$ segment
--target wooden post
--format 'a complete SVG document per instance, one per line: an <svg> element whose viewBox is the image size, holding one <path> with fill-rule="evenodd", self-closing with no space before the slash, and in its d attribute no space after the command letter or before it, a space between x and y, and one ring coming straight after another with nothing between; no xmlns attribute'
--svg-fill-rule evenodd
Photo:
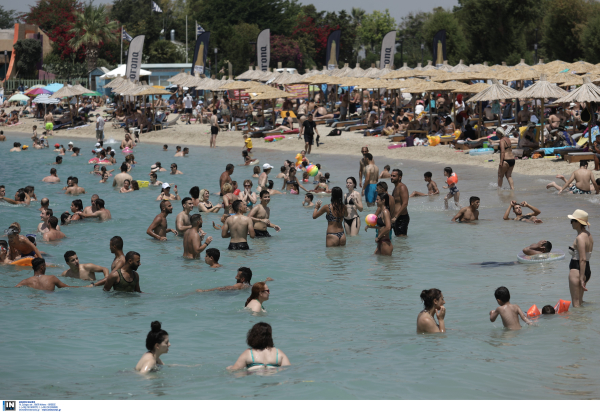
<svg viewBox="0 0 600 412"><path fill-rule="evenodd" d="M541 98L541 118L540 116L541 122L541 133L542 147L545 147L545 142L544 123L544 111L545 99L543 98Z"/></svg>
<svg viewBox="0 0 600 412"><path fill-rule="evenodd" d="M482 103L480 100L478 103L478 138L481 138L482 120L483 115L482 112Z"/></svg>

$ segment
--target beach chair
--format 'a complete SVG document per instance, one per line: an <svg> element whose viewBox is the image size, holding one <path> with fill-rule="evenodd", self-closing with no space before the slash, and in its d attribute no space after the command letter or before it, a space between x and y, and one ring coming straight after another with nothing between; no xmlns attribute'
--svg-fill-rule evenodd
<svg viewBox="0 0 600 412"><path fill-rule="evenodd" d="M175 118L171 120L166 122L167 123L163 123L163 128L166 127L174 126L177 122L181 116L180 112Z"/></svg>
<svg viewBox="0 0 600 412"><path fill-rule="evenodd" d="M353 124L355 125L346 126L344 129L344 131L349 131L364 130L368 128L368 125L366 124Z"/></svg>
<svg viewBox="0 0 600 412"><path fill-rule="evenodd" d="M386 137L389 138L391 142L401 142L405 141L406 136L403 134L394 134L396 135L391 135Z"/></svg>
<svg viewBox="0 0 600 412"><path fill-rule="evenodd" d="M360 119L354 119L356 120L338 121L334 122L331 126L333 128L343 128L347 126L360 124Z"/></svg>
<svg viewBox="0 0 600 412"><path fill-rule="evenodd" d="M152 124L154 132L155 131L159 129L163 130L162 129L164 125L164 123L163 123L166 117L166 113L159 114L161 115L156 116L155 120Z"/></svg>
<svg viewBox="0 0 600 412"><path fill-rule="evenodd" d="M565 160L569 163L583 161L587 160L588 161L593 161L596 155L592 152L575 152L571 151L564 156Z"/></svg>

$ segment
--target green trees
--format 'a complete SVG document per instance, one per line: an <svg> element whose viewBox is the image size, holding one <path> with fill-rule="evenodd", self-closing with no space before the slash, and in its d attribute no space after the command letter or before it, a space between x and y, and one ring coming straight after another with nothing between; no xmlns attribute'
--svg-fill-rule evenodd
<svg viewBox="0 0 600 412"><path fill-rule="evenodd" d="M42 56L42 47L40 41L32 39L24 39L16 42L13 46L16 54L16 69L19 76L31 76L35 74L37 70L37 65L40 61Z"/></svg>
<svg viewBox="0 0 600 412"><path fill-rule="evenodd" d="M0 29L8 29L12 28L17 21L18 20L17 13L13 10L8 10L3 7L5 6L0 5Z"/></svg>
<svg viewBox="0 0 600 412"><path fill-rule="evenodd" d="M178 48L175 44L168 40L157 40L150 45L148 55L148 63L178 63L185 62L185 51Z"/></svg>
<svg viewBox="0 0 600 412"><path fill-rule="evenodd" d="M236 34L223 40L221 54L226 56L227 60L232 63L233 73L240 73L248 69L248 66L256 60L256 56L255 51L250 42L255 42L260 31L259 27L255 24L241 23L232 26L232 31ZM219 61L224 63L225 59L219 59Z"/></svg>
<svg viewBox="0 0 600 412"><path fill-rule="evenodd" d="M360 25L357 29L357 36L361 45L366 47L370 51L377 54L380 50L383 38L388 32L396 29L396 23L394 18L389 14L389 10L387 9L383 12L375 10L372 13L362 16Z"/></svg>
<svg viewBox="0 0 600 412"><path fill-rule="evenodd" d="M572 62L581 59L583 55L582 35L586 26L588 14L591 10L590 4L583 0L550 0L547 9L543 24L543 44L548 58L552 60L558 59L568 62Z"/></svg>
<svg viewBox="0 0 600 412"><path fill-rule="evenodd" d="M458 20L454 14L441 8L436 8L433 13L423 26L424 38L430 39L426 46L432 53L433 44L431 40L437 32L442 29L446 29L446 44L448 61L450 65L457 65L461 59L465 59L468 54L468 44L464 34L462 28L459 24Z"/></svg>

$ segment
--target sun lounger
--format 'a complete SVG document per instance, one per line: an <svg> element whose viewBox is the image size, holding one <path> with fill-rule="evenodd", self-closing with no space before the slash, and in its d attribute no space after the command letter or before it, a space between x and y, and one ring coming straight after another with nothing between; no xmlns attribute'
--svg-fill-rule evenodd
<svg viewBox="0 0 600 412"><path fill-rule="evenodd" d="M293 134L297 134L299 133L299 129L294 129L290 131L282 131L278 129L274 129L272 130L267 132L263 132L264 137L269 136L280 135Z"/></svg>
<svg viewBox="0 0 600 412"><path fill-rule="evenodd" d="M344 131L348 131L363 130L368 128L368 125L364 124L356 124L354 125L346 126L344 129Z"/></svg>
<svg viewBox="0 0 600 412"><path fill-rule="evenodd" d="M351 125L355 125L360 123L360 119L355 119L357 120L338 121L334 122L331 126L333 128L342 128Z"/></svg>
<svg viewBox="0 0 600 412"><path fill-rule="evenodd" d="M565 155L564 154L564 158L568 163L577 162L584 160L594 160L595 156L595 154L591 152L570 152Z"/></svg>
<svg viewBox="0 0 600 412"><path fill-rule="evenodd" d="M405 141L405 135L401 134L394 134L396 135L391 135L386 137L389 138L391 142L401 142Z"/></svg>

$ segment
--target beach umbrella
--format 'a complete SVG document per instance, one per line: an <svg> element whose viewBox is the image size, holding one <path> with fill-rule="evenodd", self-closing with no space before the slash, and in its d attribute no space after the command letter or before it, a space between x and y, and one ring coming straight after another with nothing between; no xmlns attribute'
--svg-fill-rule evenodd
<svg viewBox="0 0 600 412"><path fill-rule="evenodd" d="M582 61L580 61L570 64L570 69L577 73L587 73L592 71L597 70L597 67L593 64Z"/></svg>
<svg viewBox="0 0 600 412"><path fill-rule="evenodd" d="M186 77L184 76L189 76L189 74L183 71L170 78L166 80L170 82L170 83L174 83L176 84L180 79Z"/></svg>
<svg viewBox="0 0 600 412"><path fill-rule="evenodd" d="M582 85L573 91L555 101L555 103L568 103L575 102L586 103L586 108L591 115L590 122L590 129L595 123L595 113L590 110L591 106L591 102L600 102L600 88L592 83L589 76L584 76Z"/></svg>
<svg viewBox="0 0 600 412"><path fill-rule="evenodd" d="M449 65L447 60L444 60L443 63L438 69L446 71L449 71L453 69L453 66Z"/></svg>
<svg viewBox="0 0 600 412"><path fill-rule="evenodd" d="M28 95L30 91L31 91L38 88L43 89L45 88L45 85L41 84L37 84L37 85L32 86L25 90L24 94ZM48 94L48 93L49 92L45 93Z"/></svg>
<svg viewBox="0 0 600 412"><path fill-rule="evenodd" d="M254 72L254 70L252 66L249 66L249 68L250 69L234 78L237 80L247 80L251 79L251 76Z"/></svg>
<svg viewBox="0 0 600 412"><path fill-rule="evenodd" d="M561 73L560 73L548 76L548 81L552 83L562 84L564 83L576 81L577 83L573 85L579 85L583 84L583 78L580 76L573 74L569 72L563 72Z"/></svg>
<svg viewBox="0 0 600 412"><path fill-rule="evenodd" d="M15 101L18 102L25 102L31 99L27 96L21 93L17 93L8 99L9 102Z"/></svg>
<svg viewBox="0 0 600 412"><path fill-rule="evenodd" d="M359 77L357 78L364 77L364 75L365 71L361 68L359 63L356 63L356 67L350 72L349 72L347 76L350 77Z"/></svg>
<svg viewBox="0 0 600 412"><path fill-rule="evenodd" d="M79 97L85 93L90 93L93 92L83 87L78 85L72 86L64 84L63 87L56 92L52 94L52 98L62 98L76 96L77 100L77 107L79 102ZM73 114L73 118L75 117Z"/></svg>
<svg viewBox="0 0 600 412"><path fill-rule="evenodd" d="M568 80L562 83L561 86L562 87L578 86L583 84L583 76L578 76L574 77L570 80ZM567 73L562 73L565 74Z"/></svg>
<svg viewBox="0 0 600 412"><path fill-rule="evenodd" d="M432 63L432 60L427 60L428 64L425 66L424 66L423 70L437 69L436 68Z"/></svg>
<svg viewBox="0 0 600 412"><path fill-rule="evenodd" d="M472 70L467 66L465 65L463 60L461 59L459 63L451 69L450 68L449 72L454 73L462 73L469 72Z"/></svg>
<svg viewBox="0 0 600 412"><path fill-rule="evenodd" d="M516 90L500 84L496 79L492 80L492 85L488 85L484 90L471 97L467 102L476 102L500 100L507 100L512 99L516 97L518 92ZM482 115L481 108L481 104L479 104L479 109L478 132L480 138L481 128ZM501 114L498 121L498 127L501 123Z"/></svg>
<svg viewBox="0 0 600 412"><path fill-rule="evenodd" d="M520 61L521 62L514 66L516 67L530 67L526 62L525 64L525 59L521 59Z"/></svg>
<svg viewBox="0 0 600 412"><path fill-rule="evenodd" d="M548 81L547 80L547 74L542 74L537 82L518 93L517 97L523 99L541 99L541 116L542 144L544 144L544 109L545 99L554 98L559 98L564 96L568 93L559 87Z"/></svg>
<svg viewBox="0 0 600 412"><path fill-rule="evenodd" d="M51 92L45 89L41 88L36 88L28 90L23 94L25 94L29 96L35 96L43 94L50 94Z"/></svg>
<svg viewBox="0 0 600 412"><path fill-rule="evenodd" d="M51 83L53 84L49 84L43 87L46 90L52 93L54 93L61 89L63 86L63 84L59 83Z"/></svg>
<svg viewBox="0 0 600 412"><path fill-rule="evenodd" d="M122 76L117 76L117 77L110 81L109 83L105 84L104 88L113 88L117 86L123 82L124 80L125 82L125 78L121 77Z"/></svg>
<svg viewBox="0 0 600 412"><path fill-rule="evenodd" d="M41 94L34 98L33 101L34 103L39 104L44 104L45 111L46 113L46 105L49 104L56 104L60 103L60 99L52 98L51 98L49 94Z"/></svg>
<svg viewBox="0 0 600 412"><path fill-rule="evenodd" d="M102 94L97 91L95 91L91 93L84 93L83 96L102 96Z"/></svg>

